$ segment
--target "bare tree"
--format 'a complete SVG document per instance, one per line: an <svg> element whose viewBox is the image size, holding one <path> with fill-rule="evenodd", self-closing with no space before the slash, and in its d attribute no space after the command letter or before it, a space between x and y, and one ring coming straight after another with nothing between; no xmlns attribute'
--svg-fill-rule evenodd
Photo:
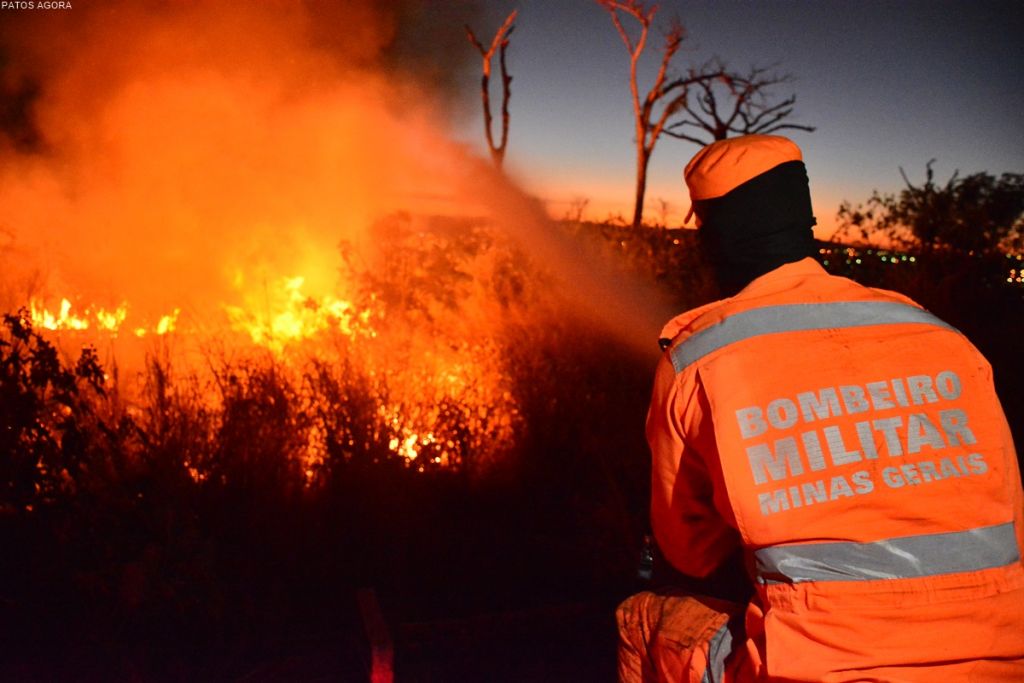
<svg viewBox="0 0 1024 683"><path fill-rule="evenodd" d="M635 121L636 165L636 191L632 224L634 228L641 227L649 161L658 140L672 116L686 107L690 87L696 84L709 83L723 76L724 72L712 70L691 70L686 77L669 79L668 74L670 64L685 38L685 29L678 19L673 19L666 34L659 67L655 80L643 98L640 94L638 68L658 6L654 4L649 6L640 0L595 0L608 12L617 31L630 54L630 86ZM622 15L629 16L639 24L639 35L634 39L623 25Z"/></svg>
<svg viewBox="0 0 1024 683"><path fill-rule="evenodd" d="M772 87L790 82L791 75L778 75L769 68L752 67L746 75L731 72L717 58L700 67L699 72L722 74L719 78L693 82L700 94L685 102L677 111L679 119L669 124L664 131L668 135L703 146L711 142L738 135L774 133L781 130L792 129L814 132L815 127L785 121L792 115L796 99L795 94L773 105L769 91Z"/></svg>
<svg viewBox="0 0 1024 683"><path fill-rule="evenodd" d="M630 85L635 122L636 154L636 191L632 226L639 227L642 223L648 163L661 133L702 145L736 135L774 132L785 129L813 131L813 127L786 122L793 112L795 95L776 104L772 104L768 91L774 86L789 82L791 76L769 73L770 69L754 67L746 75L732 72L717 58L696 67L689 68L684 76L672 78L668 75L671 63L686 36L684 26L674 17L666 34L657 75L646 95L641 99L638 78L638 65L659 5L649 5L641 0L594 0L609 13L617 31L630 54ZM635 40L622 24L623 15L631 17L640 27ZM698 137L700 131L707 133L708 140Z"/></svg>
<svg viewBox="0 0 1024 683"><path fill-rule="evenodd" d="M492 39L489 48L485 48L467 24L465 28L469 41L475 46L482 56L482 74L481 89L486 139L493 161L501 169L507 145L510 120L508 106L512 77L508 74L506 66L506 52L518 10L513 10L507 17ZM489 86L493 59L496 52L499 56L499 66L502 83L502 126L500 143L496 145L494 141Z"/></svg>
<svg viewBox="0 0 1024 683"><path fill-rule="evenodd" d="M577 196L572 199L566 212L564 219L569 222L580 223L583 221L586 210L590 202L589 198L581 196Z"/></svg>

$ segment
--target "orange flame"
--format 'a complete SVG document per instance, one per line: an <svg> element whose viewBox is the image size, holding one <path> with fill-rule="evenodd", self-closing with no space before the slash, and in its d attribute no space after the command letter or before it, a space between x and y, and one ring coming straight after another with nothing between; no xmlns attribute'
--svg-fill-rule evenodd
<svg viewBox="0 0 1024 683"><path fill-rule="evenodd" d="M336 331L346 336L362 335L372 337L377 334L369 324L372 313L370 310L357 311L352 303L328 294L319 298L303 293L303 287L306 280L305 276L283 277L266 291L266 301L264 307L224 305L224 309L233 330L246 333L253 343L279 353L290 343L312 338L328 330Z"/></svg>
<svg viewBox="0 0 1024 683"><path fill-rule="evenodd" d="M483 460L514 441L519 422L517 405L507 387L508 378L501 370L501 350L496 340L468 343L457 330L440 346L434 338L415 341L422 347L416 363L403 369L394 368L392 345L379 339L378 325L385 321L376 295L367 296L367 307L332 294L312 295L305 291L305 276L282 277L264 288L263 297L243 296L249 305L221 304L230 330L240 333L239 344L270 351L283 368L292 368L298 378L307 353L323 354L323 342L338 334L348 341L344 351L380 384L374 391L381 437L391 451L415 469L459 467L467 450ZM77 307L66 297L54 311L33 298L29 312L33 326L57 335L73 335L93 339L116 338L128 329L138 340L177 333L180 307L149 325L136 325L127 303L111 309L93 306ZM326 450L322 435L311 428L300 463L308 485L314 484ZM189 476L198 483L208 476L202 468L186 462ZM200 338L198 330L188 330L189 338ZM452 432L453 417L462 427ZM314 396L308 399L314 402L324 400ZM262 306L252 302L262 297Z"/></svg>
<svg viewBox="0 0 1024 683"><path fill-rule="evenodd" d="M68 298L62 298L56 313L34 297L29 304L29 319L34 327L54 332L63 331L86 332L90 330L107 334L112 337L117 337L129 316L128 304L123 304L114 309L90 306L79 312L73 312L74 306ZM171 313L163 316L152 326L136 326L132 332L140 338L150 334L162 336L175 331L180 309L176 309Z"/></svg>

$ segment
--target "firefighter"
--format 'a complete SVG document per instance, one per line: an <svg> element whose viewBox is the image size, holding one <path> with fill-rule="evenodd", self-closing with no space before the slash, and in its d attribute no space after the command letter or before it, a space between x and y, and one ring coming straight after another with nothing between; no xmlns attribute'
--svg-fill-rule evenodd
<svg viewBox="0 0 1024 683"><path fill-rule="evenodd" d="M621 680L950 681L1024 681L1024 499L1015 451L987 361L962 334L906 297L827 274L814 258L813 219L806 171L799 148L785 137L753 135L715 142L701 150L684 169L702 246L726 298L680 315L667 324L646 425L652 460L651 522L658 547L679 573L698 578L712 574L738 550L755 589L745 605L680 593L641 593L619 607Z"/></svg>

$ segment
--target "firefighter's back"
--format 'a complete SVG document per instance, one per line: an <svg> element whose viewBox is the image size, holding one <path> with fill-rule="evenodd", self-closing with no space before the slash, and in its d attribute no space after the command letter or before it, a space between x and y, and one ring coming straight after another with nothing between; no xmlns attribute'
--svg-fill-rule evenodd
<svg viewBox="0 0 1024 683"><path fill-rule="evenodd" d="M1024 570L1021 560L1024 503L1013 443L984 357L957 331L906 299L828 275L809 260L781 268L697 319L671 353L680 370L697 373L711 409L728 504L755 571L758 598L747 617L751 667L761 675L780 680L832 681L847 680L1024 680Z"/></svg>

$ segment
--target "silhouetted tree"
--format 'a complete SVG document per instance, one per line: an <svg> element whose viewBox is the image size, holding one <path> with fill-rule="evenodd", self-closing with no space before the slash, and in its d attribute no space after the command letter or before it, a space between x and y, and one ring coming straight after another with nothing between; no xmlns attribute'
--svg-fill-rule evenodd
<svg viewBox="0 0 1024 683"><path fill-rule="evenodd" d="M934 181L933 158L926 166L926 180L921 186L915 186L900 168L906 187L898 194L880 194L876 189L865 204L852 205L848 202L842 202L837 215L840 235L865 239L880 235L895 245L927 252L943 251L982 255L1021 249L1024 232L1024 174L1004 173L999 178L987 173L977 173L961 178L957 172L942 186Z"/></svg>
<svg viewBox="0 0 1024 683"><path fill-rule="evenodd" d="M515 27L514 23L518 10L513 10L507 17L492 39L490 46L486 49L467 24L465 28L469 41L477 48L482 58L482 70L481 91L486 139L493 160L496 166L502 166L507 144L510 121L508 106L512 77L508 74L506 64L506 51L509 44L509 38ZM502 82L502 126L500 142L495 144L492 129L492 116L489 89L489 85L493 59L496 52L499 56L499 65Z"/></svg>
<svg viewBox="0 0 1024 683"><path fill-rule="evenodd" d="M815 130L809 126L786 122L793 112L795 95L773 104L768 90L772 87L789 81L791 76L769 73L769 69L754 67L745 75L728 70L723 62L716 58L688 69L685 75L673 78L668 75L671 63L686 36L684 26L674 17L667 31L655 80L643 98L640 94L638 67L658 5L648 5L640 0L596 0L609 14L630 55L630 85L634 115L636 150L636 189L632 226L637 229L642 223L649 160L662 133L701 145L736 135L776 132L785 129ZM622 14L631 17L639 24L639 33L634 39L623 25Z"/></svg>
<svg viewBox="0 0 1024 683"><path fill-rule="evenodd" d="M768 134L789 129L813 132L816 128L785 121L792 115L796 99L795 95L773 104L770 89L790 81L791 75L771 72L769 68L753 67L745 74L729 71L719 59L713 59L698 69L698 73L721 74L719 78L696 80L693 84L699 91L699 95L686 101L678 111L677 119L666 127L665 134L703 146L729 137L752 134Z"/></svg>
<svg viewBox="0 0 1024 683"><path fill-rule="evenodd" d="M659 8L657 4L649 5L639 0L596 0L609 14L617 31L630 54L630 86L634 115L636 154L636 187L632 227L641 227L649 161L658 139L672 116L686 105L691 85L720 78L723 73L692 70L686 77L669 80L668 73L671 62L685 38L685 29L677 18L673 19L666 34L659 67L655 80L644 97L640 96L638 65L645 48L654 17ZM631 17L640 25L639 35L634 39L623 25L621 13Z"/></svg>

